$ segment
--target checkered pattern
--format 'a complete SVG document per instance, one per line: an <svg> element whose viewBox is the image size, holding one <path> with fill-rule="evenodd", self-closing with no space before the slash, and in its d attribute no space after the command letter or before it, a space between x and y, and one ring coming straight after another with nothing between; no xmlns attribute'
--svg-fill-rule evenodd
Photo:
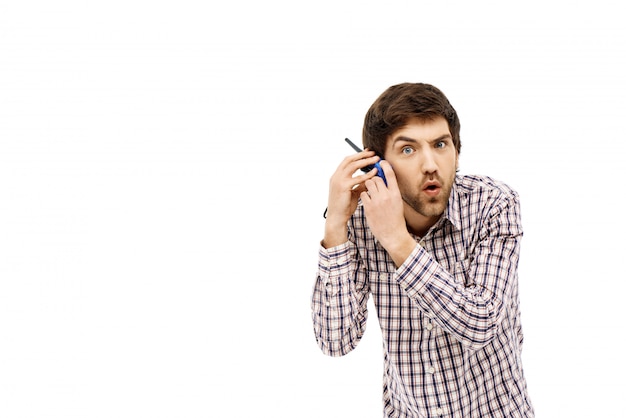
<svg viewBox="0 0 626 418"><path fill-rule="evenodd" d="M392 260L370 232L361 205L349 222L349 242L330 249L320 248L318 274L312 296L312 319L317 342L324 353L331 356L345 355L356 347L364 332L368 315L367 306L369 295L373 296L383 337L384 361L383 392L384 417L397 418L440 417L474 418L497 417L533 417L534 413L527 391L521 360L523 336L520 320L517 267L522 234L519 200L516 192L504 184L487 177L457 176L446 211L440 220L422 239L415 237L419 244L403 265L396 269Z"/></svg>

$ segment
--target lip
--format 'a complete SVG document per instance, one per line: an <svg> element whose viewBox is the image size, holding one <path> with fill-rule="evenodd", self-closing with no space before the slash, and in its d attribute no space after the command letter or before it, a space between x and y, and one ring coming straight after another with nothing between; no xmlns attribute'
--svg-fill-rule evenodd
<svg viewBox="0 0 626 418"><path fill-rule="evenodd" d="M427 195L433 197L437 196L441 191L441 184L437 181L432 180L434 181L429 181L425 182L422 188L422 191Z"/></svg>

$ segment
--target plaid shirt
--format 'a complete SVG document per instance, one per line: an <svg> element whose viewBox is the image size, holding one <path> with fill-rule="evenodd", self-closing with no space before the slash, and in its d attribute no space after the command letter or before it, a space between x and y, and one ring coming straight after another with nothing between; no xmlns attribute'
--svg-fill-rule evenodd
<svg viewBox="0 0 626 418"><path fill-rule="evenodd" d="M527 391L521 360L523 336L520 320L517 267L522 233L518 194L508 186L487 177L457 176L445 213L422 239L415 237L419 244L402 266L396 268L391 258L371 233L360 204L349 223L349 242L327 250L320 246L318 274L312 297L312 319L317 342L324 353L331 356L345 355L357 346L366 328L368 294L373 296L382 333L384 358L383 401L385 417L398 418L441 417L475 418L496 417L533 417L534 413Z"/></svg>

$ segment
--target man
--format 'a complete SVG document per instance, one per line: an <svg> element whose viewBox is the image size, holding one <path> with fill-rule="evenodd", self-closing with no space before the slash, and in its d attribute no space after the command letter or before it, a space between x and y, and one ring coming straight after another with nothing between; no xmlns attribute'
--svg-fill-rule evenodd
<svg viewBox="0 0 626 418"><path fill-rule="evenodd" d="M390 87L373 104L366 115L363 130L364 151L345 158L331 178L324 236L319 252L319 269L312 299L312 318L317 341L323 353L333 356L345 355L357 346L365 330L369 293L373 296L382 332L384 355L383 397L384 416L396 418L439 417L534 417L533 407L529 398L521 361L523 335L520 320L517 268L522 232L518 194L503 183L484 176L457 175L460 140L460 123L455 110L441 91L432 85L406 83ZM387 183L377 175L377 168L363 174L356 172L379 161Z"/></svg>

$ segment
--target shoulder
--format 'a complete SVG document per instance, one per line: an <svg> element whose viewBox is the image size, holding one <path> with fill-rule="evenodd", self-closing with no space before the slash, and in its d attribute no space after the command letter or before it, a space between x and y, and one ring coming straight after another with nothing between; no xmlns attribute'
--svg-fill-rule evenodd
<svg viewBox="0 0 626 418"><path fill-rule="evenodd" d="M506 234L521 234L521 212L518 192L505 183L488 176L474 175L464 175L456 177L455 188L455 195L451 202L455 207L458 218L477 223L491 230L506 231Z"/></svg>
<svg viewBox="0 0 626 418"><path fill-rule="evenodd" d="M448 214L452 220L469 217L475 220L491 218L499 216L502 212L512 212L519 213L520 209L519 195L514 189L504 182L488 176L480 175L457 175L449 203Z"/></svg>
<svg viewBox="0 0 626 418"><path fill-rule="evenodd" d="M519 200L519 196L516 190L504 182L485 175L458 175L455 180L455 185L456 191L460 198L472 196L475 197L480 197L485 200L496 201L515 202Z"/></svg>

